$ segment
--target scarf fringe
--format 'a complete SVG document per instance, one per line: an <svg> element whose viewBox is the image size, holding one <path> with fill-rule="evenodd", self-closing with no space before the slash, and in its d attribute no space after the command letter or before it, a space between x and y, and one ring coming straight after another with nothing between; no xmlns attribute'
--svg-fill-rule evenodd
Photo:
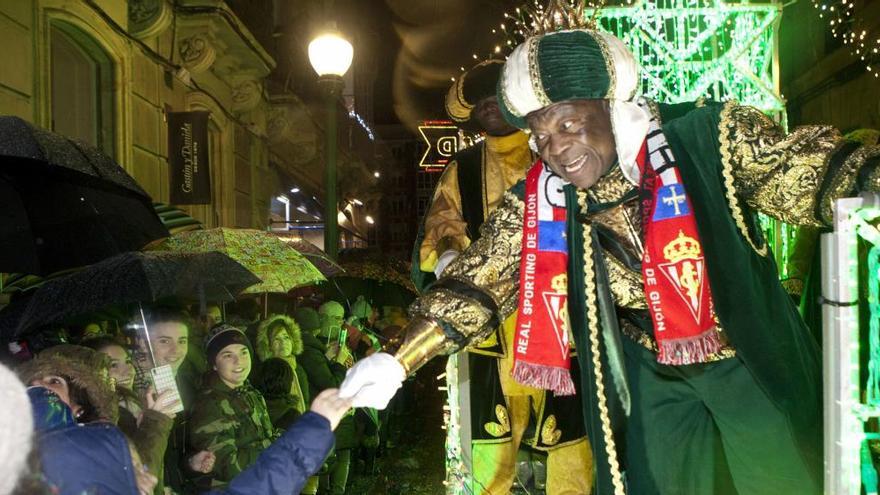
<svg viewBox="0 0 880 495"><path fill-rule="evenodd" d="M696 336L678 339L665 340L658 340L658 351L657 362L661 364L677 366L707 362L710 355L719 352L723 347L723 343L720 338L720 334L717 329L713 327Z"/></svg>
<svg viewBox="0 0 880 495"><path fill-rule="evenodd" d="M518 361L514 365L513 376L516 381L521 384L532 387L547 390L552 390L556 396L564 396L575 395L576 391L568 369L560 367L550 366Z"/></svg>

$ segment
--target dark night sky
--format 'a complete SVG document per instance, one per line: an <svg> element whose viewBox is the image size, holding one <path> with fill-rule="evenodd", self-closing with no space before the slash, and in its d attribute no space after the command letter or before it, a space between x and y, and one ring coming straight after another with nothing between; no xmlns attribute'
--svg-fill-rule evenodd
<svg viewBox="0 0 880 495"><path fill-rule="evenodd" d="M370 24L378 42L375 48L378 58L378 76L375 88L375 120L377 124L391 124L399 122L410 125L422 119L445 118L443 100L451 82L450 78L459 74L461 66L469 67L477 62L471 56L476 52L481 57L488 57L498 38L490 32L492 28L502 21L504 7L519 4L514 0L355 0L356 22Z"/></svg>

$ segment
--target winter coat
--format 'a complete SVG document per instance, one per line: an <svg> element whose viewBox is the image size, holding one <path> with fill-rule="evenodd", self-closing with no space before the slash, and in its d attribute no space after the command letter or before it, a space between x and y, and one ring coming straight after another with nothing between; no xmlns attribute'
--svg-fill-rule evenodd
<svg viewBox="0 0 880 495"><path fill-rule="evenodd" d="M141 457L142 461L148 468L152 474L156 476L161 484L164 473L164 460L169 436L174 422L172 418L152 409L148 409L135 397L127 397L127 401L120 403L118 427L133 443ZM137 416L142 413L140 424L138 424ZM131 409L126 407L127 403Z"/></svg>
<svg viewBox="0 0 880 495"><path fill-rule="evenodd" d="M224 485L254 462L263 450L267 448L278 435L270 420L266 404L261 394L247 382L236 389L231 388L221 381L217 374L213 373L208 377L205 390L200 394L192 411L189 423L188 439L192 452L210 450L214 452L216 459L213 471L205 476L211 479L210 487L216 487Z"/></svg>
<svg viewBox="0 0 880 495"><path fill-rule="evenodd" d="M47 349L39 353L35 358L20 365L17 372L23 383L29 384L35 379L39 379L48 375L57 375L69 377L71 383L83 389L94 410L95 418L89 418L116 423L118 416L118 408L117 397L109 378L102 377L98 370L109 370L109 359L103 354L85 347L67 344L62 344Z"/></svg>
<svg viewBox="0 0 880 495"><path fill-rule="evenodd" d="M56 429L75 425L76 422L70 409L54 392L47 388L36 386L32 386L27 389L30 402L33 421L33 428L36 435L45 432Z"/></svg>
<svg viewBox="0 0 880 495"><path fill-rule="evenodd" d="M129 446L124 434L114 425L107 423L91 423L54 429L40 436L37 441L41 470L47 484L52 487L51 493L60 495L105 494L135 495L138 493Z"/></svg>
<svg viewBox="0 0 880 495"><path fill-rule="evenodd" d="M191 491L189 477L191 473L186 465L187 454L192 454L196 452L188 452L189 414L197 400L201 388L202 380L196 369L188 360L184 360L177 373L175 379L184 407L184 412L175 416L169 436L164 458L164 475L160 479L159 488L168 487L179 493L187 493Z"/></svg>
<svg viewBox="0 0 880 495"><path fill-rule="evenodd" d="M279 438L258 457L256 462L233 479L225 489L211 492L207 495L295 494L300 493L309 477L318 471L333 445L333 433L327 419L313 412L306 412Z"/></svg>
<svg viewBox="0 0 880 495"><path fill-rule="evenodd" d="M303 414L297 410L295 398L289 394L285 394L278 396L265 396L266 403L271 422L276 429L286 430Z"/></svg>
<svg viewBox="0 0 880 495"><path fill-rule="evenodd" d="M326 347L317 336L307 332L302 332L303 352L297 357L297 361L305 371L312 396L315 396L326 389L338 387L345 376L345 368L337 363L332 362L325 357Z"/></svg>
<svg viewBox="0 0 880 495"><path fill-rule="evenodd" d="M345 367L326 358L326 347L318 337L308 332L302 332L303 350L302 354L297 358L299 363L305 371L308 378L309 385L312 395L315 396L325 389L338 387L345 377L346 371ZM351 412L342 419L335 432L336 440L336 449L349 449L357 446L357 430L353 414Z"/></svg>

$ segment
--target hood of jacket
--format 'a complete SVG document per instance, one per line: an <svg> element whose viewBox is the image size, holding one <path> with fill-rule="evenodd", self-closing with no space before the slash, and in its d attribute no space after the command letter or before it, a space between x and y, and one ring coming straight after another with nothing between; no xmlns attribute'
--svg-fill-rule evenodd
<svg viewBox="0 0 880 495"><path fill-rule="evenodd" d="M105 355L81 346L62 344L45 350L38 354L35 358L20 365L18 369L18 373L24 383L29 384L36 379L40 379L48 375L55 375L68 377L71 383L83 389L100 420L107 421L115 424L118 419L118 398L108 375L104 378L100 370L105 369L109 371L109 360Z"/></svg>
<svg viewBox="0 0 880 495"><path fill-rule="evenodd" d="M297 356L303 352L303 345L301 331L299 325L291 318L285 315L271 315L270 317L259 324L256 334L255 350L260 361L264 361L272 356L271 348L271 344L269 340L269 330L277 325L282 325L288 333L292 343L292 355Z"/></svg>

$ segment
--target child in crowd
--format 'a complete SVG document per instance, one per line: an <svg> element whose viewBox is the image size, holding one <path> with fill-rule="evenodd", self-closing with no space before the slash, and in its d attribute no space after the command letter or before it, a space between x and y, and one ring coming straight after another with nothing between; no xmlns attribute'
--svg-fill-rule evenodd
<svg viewBox="0 0 880 495"><path fill-rule="evenodd" d="M45 388L31 388L45 393L25 393L24 387L0 364L0 381L6 394L4 412L16 411L24 414L0 414L0 452L18 452L17 457L4 456L8 484L0 483L0 493L6 495L19 479L16 494L50 493L61 495L79 495L83 493L106 493L148 495L156 484L156 478L148 473L124 435L112 424L100 420L83 426L76 426L68 404L58 399L55 393ZM337 389L329 389L318 395L307 412L285 433L260 454L253 465L240 473L222 490L209 491L209 495L239 495L259 493L299 493L309 476L317 472L333 445L333 430L351 406L350 400L339 398ZM64 408L66 421L52 421L50 426L36 427L46 421L31 421L30 408L44 413L49 409ZM31 438L39 460L29 467L23 463L30 449ZM47 399L55 405L47 408Z"/></svg>
<svg viewBox="0 0 880 495"><path fill-rule="evenodd" d="M194 405L189 424L188 440L192 451L209 450L215 455L213 470L197 480L200 488L222 488L242 471L254 463L259 455L279 436L271 422L264 398L248 381L251 370L252 347L244 332L237 328L223 323L210 330L206 340L206 358L213 371L206 376L204 387Z"/></svg>

